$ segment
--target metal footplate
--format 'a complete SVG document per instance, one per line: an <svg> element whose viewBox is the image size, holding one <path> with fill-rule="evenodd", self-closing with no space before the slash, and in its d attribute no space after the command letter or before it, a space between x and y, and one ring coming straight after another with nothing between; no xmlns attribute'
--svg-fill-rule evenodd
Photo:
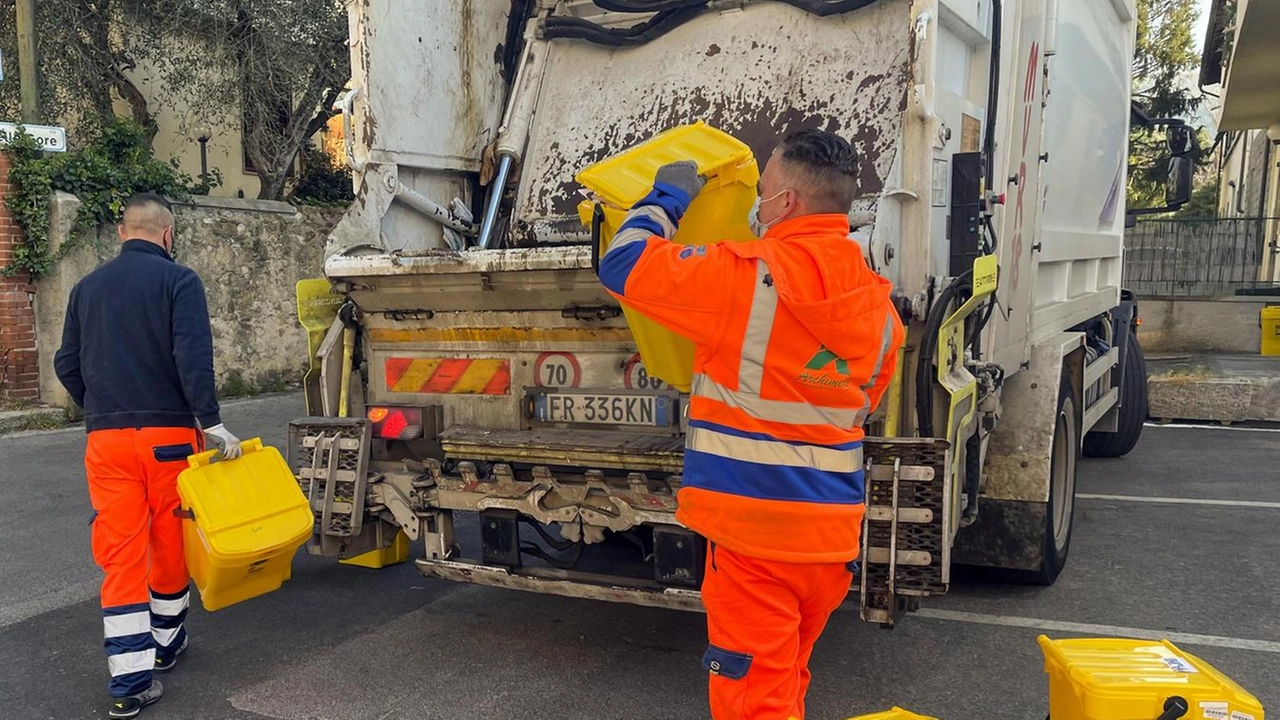
<svg viewBox="0 0 1280 720"><path fill-rule="evenodd" d="M291 422L289 426L289 459L303 492L308 498L316 519L315 533L308 545L308 552L320 555L338 555L362 533L366 502L370 430L368 422L363 419L324 418Z"/></svg>
<svg viewBox="0 0 1280 720"><path fill-rule="evenodd" d="M893 627L902 612L916 610L920 597L946 593L950 578L950 548L953 529L953 493L946 480L950 457L949 445L945 440L933 438L913 439L869 438L863 442L867 462L866 485L866 514L862 539L861 599L860 612L863 620Z"/></svg>

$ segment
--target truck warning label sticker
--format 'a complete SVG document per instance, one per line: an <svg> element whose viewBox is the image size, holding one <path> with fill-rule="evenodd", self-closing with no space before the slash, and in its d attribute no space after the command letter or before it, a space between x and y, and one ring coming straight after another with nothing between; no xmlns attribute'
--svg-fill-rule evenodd
<svg viewBox="0 0 1280 720"><path fill-rule="evenodd" d="M468 358L418 358L388 357L384 365L386 390L397 393L496 395L508 394L511 383L510 362L504 359Z"/></svg>

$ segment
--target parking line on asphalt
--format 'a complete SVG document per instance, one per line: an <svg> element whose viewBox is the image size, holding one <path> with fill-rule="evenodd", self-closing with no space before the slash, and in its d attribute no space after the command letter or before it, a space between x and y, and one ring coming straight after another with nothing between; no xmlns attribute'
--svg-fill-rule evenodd
<svg viewBox="0 0 1280 720"><path fill-rule="evenodd" d="M1189 498L1137 496L1102 494L1077 493L1075 498L1080 499L1162 504L1171 504L1269 509L1280 509L1280 502L1232 500Z"/></svg>
<svg viewBox="0 0 1280 720"><path fill-rule="evenodd" d="M1280 433L1280 428L1266 427L1244 427L1202 424L1189 424L1146 422L1143 426L1153 428L1193 429L1198 430L1213 430L1243 432Z"/></svg>
<svg viewBox="0 0 1280 720"><path fill-rule="evenodd" d="M1236 650L1248 650L1280 655L1280 642L1189 633L1150 630L1146 629L1087 623L1066 622L1023 617L985 614L933 608L922 608L912 614L918 617L935 620L1031 629L1053 632L1061 632L1092 636L1119 637L1145 640L1164 639L1178 644L1217 647Z"/></svg>

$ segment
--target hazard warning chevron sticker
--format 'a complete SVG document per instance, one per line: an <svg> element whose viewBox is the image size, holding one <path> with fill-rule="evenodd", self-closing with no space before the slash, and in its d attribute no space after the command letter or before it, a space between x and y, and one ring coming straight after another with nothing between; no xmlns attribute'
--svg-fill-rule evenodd
<svg viewBox="0 0 1280 720"><path fill-rule="evenodd" d="M385 374L387 390L397 393L499 395L509 394L511 382L510 364L508 360L498 359L436 358L410 358L392 357L385 360Z"/></svg>

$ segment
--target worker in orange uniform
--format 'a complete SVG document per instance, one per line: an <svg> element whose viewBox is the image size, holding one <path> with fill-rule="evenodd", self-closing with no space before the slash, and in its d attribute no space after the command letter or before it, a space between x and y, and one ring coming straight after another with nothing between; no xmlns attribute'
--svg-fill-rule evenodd
<svg viewBox="0 0 1280 720"><path fill-rule="evenodd" d="M694 342L696 351L678 520L707 538L709 546L702 596L707 611L709 643L702 665L710 674L710 705L714 720L785 720L803 718L811 651L828 618L849 592L864 512L863 423L877 406L891 378L904 331L890 299L891 284L869 269L852 239L847 214L857 191L855 150L843 139L828 132L802 131L786 137L768 160L749 219L760 240L695 247L670 243L683 214L704 184L692 162L677 162L659 169L651 193L633 207L599 264L601 281L619 300Z"/></svg>
<svg viewBox="0 0 1280 720"><path fill-rule="evenodd" d="M111 677L109 718L131 718L162 697L163 687L151 675L172 669L189 644L183 622L189 605L189 578L184 556L177 479L189 456L203 448L205 439L218 446L224 459L240 455L240 441L222 425L215 390L211 333L203 285L195 272L173 262L174 216L167 200L144 193L128 199L118 231L123 243L119 255L81 280L72 291L66 314L62 345L54 360L58 377L76 403L84 409L88 437L85 463L94 515L91 526L92 556L106 574L101 588L105 645Z"/></svg>

